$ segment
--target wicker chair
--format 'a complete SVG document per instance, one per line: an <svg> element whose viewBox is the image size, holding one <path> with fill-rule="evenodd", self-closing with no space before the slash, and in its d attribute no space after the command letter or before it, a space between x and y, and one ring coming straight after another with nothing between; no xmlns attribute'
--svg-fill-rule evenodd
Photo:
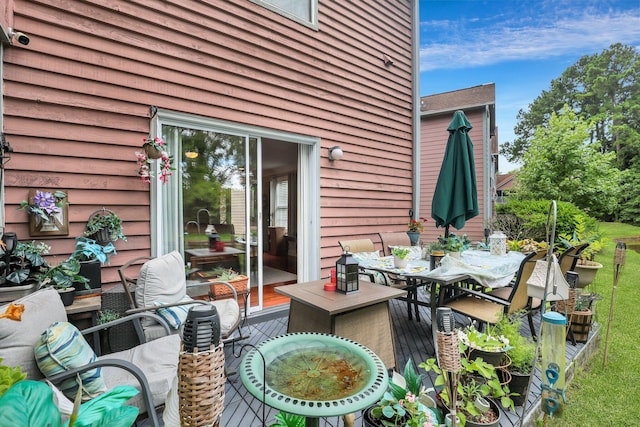
<svg viewBox="0 0 640 427"><path fill-rule="evenodd" d="M510 315L522 310L527 312L530 327L533 335L535 335L532 314L536 309L533 305L532 298L528 297L527 283L537 261L545 258L548 250L541 250L527 255L521 262L513 284L502 288L494 289L486 293L471 289L454 286L445 286L440 289L439 305L448 307L457 312L483 323L494 324L498 322L502 315ZM445 299L445 295L453 295L453 298Z"/></svg>

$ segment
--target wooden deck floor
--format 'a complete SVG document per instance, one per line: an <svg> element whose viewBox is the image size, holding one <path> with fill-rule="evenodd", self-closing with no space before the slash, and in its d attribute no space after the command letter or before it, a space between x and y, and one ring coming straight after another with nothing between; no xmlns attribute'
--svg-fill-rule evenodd
<svg viewBox="0 0 640 427"><path fill-rule="evenodd" d="M410 358L417 368L419 363L433 356L434 348L431 334L429 313L427 308L421 307L421 322L408 321L405 302L393 299L390 303L393 320L398 364L403 367ZM267 426L273 423L276 410L262 405L260 401L248 393L242 384L238 375L233 375L227 379L225 405L221 425L231 427L242 427ZM238 367L242 358L250 348L246 347L240 351L244 344L257 344L269 338L286 333L287 323L287 311L283 310L252 319L249 339L235 345L235 350L239 357L233 355L232 346L225 347L226 365L233 369ZM597 326L592 329L588 343L574 345L567 341L567 382L570 381L574 368L583 364L596 349L600 333ZM534 426L535 415L539 413L540 376L538 371L532 384L524 417L524 426ZM517 413L503 413L501 426L519 426L522 415L522 407L517 407ZM342 419L337 417L322 419L320 425L336 427L343 425ZM433 377L427 377L425 387L432 387ZM525 321L522 328L522 333L531 334ZM359 417L356 421L356 426L362 426ZM539 315L535 327L539 327Z"/></svg>

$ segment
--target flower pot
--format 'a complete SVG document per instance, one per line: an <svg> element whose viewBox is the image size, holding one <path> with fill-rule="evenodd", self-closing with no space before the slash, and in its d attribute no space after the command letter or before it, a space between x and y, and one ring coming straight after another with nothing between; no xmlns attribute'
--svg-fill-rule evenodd
<svg viewBox="0 0 640 427"><path fill-rule="evenodd" d="M466 427L499 427L500 425L501 412L498 406L495 401L491 399L487 399L489 403L490 407L489 411L482 415L483 419L474 421L467 417L466 423Z"/></svg>
<svg viewBox="0 0 640 427"><path fill-rule="evenodd" d="M15 286L0 286L0 303L6 302L10 302L23 297L35 291L37 283L33 282L33 283Z"/></svg>
<svg viewBox="0 0 640 427"><path fill-rule="evenodd" d="M162 152L154 147L152 144L146 143L143 146L145 152L147 157L151 159L158 159L162 157Z"/></svg>
<svg viewBox="0 0 640 427"><path fill-rule="evenodd" d="M101 263L97 260L92 260L90 261L81 261L79 274L89 280L89 287L93 290L101 290ZM82 290L81 293L87 293L92 292L91 290Z"/></svg>
<svg viewBox="0 0 640 427"><path fill-rule="evenodd" d="M68 306L72 305L76 294L75 288L71 287L70 288L62 289L58 289L58 292L64 306Z"/></svg>
<svg viewBox="0 0 640 427"><path fill-rule="evenodd" d="M604 266L602 264L594 261L584 261L577 263L573 270L579 274L578 288L583 288L592 283L599 269L600 269Z"/></svg>
<svg viewBox="0 0 640 427"><path fill-rule="evenodd" d="M408 259L406 258L400 258L396 256L394 256L394 267L399 269L403 269L407 267L408 261Z"/></svg>
<svg viewBox="0 0 640 427"><path fill-rule="evenodd" d="M570 321L570 329L576 342L580 342L585 343L588 339L589 333L591 329L592 321L592 312L590 309L585 311L575 312L571 313L569 321Z"/></svg>
<svg viewBox="0 0 640 427"><path fill-rule="evenodd" d="M522 406L526 399L525 393L529 382L530 374L524 374L512 371L509 371L510 375L510 381L508 382L509 390L513 393L517 393L517 396L511 396L515 406ZM500 370L499 369L498 374L501 379L501 381L506 380L507 375L504 375L506 371Z"/></svg>
<svg viewBox="0 0 640 427"><path fill-rule="evenodd" d="M487 363L495 367L499 367L503 366L504 352L500 351L495 352L491 352L482 350L480 350L473 348L470 353L470 359L481 358Z"/></svg>
<svg viewBox="0 0 640 427"><path fill-rule="evenodd" d="M420 236L420 232L416 232L408 231L407 234L409 236L410 242L412 246L417 246L419 242Z"/></svg>

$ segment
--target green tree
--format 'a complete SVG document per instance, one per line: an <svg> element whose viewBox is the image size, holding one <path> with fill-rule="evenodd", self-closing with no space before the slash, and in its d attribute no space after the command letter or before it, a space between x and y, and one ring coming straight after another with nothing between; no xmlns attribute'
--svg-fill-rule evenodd
<svg viewBox="0 0 640 427"><path fill-rule="evenodd" d="M517 175L517 197L523 199L553 199L571 202L591 215L600 218L612 213L618 208L621 177L621 173L615 166L615 153L603 153L601 143L589 139L593 132L593 126L583 119L566 105L558 114L552 112L547 125L538 127L533 134L529 149L524 155L524 163Z"/></svg>
<svg viewBox="0 0 640 427"><path fill-rule="evenodd" d="M514 141L504 143L501 148L501 153L510 161L522 161L530 145L536 129L547 124L552 112L559 113L565 103L581 117L593 123L589 136L591 142L599 141L603 152L616 152L619 169L625 170L640 153L640 56L634 46L627 46L617 43L600 53L581 57L576 63L565 70L560 77L551 81L550 89L541 93L529 106L527 110L520 110L517 117L518 122L514 130L517 137Z"/></svg>

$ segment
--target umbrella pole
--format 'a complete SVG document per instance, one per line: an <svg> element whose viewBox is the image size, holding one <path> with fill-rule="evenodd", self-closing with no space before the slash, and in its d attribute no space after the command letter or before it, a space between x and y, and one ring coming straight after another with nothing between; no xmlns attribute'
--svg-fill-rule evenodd
<svg viewBox="0 0 640 427"><path fill-rule="evenodd" d="M449 225L448 223L445 227L445 233L444 237L447 238L448 238L450 233L449 232Z"/></svg>

